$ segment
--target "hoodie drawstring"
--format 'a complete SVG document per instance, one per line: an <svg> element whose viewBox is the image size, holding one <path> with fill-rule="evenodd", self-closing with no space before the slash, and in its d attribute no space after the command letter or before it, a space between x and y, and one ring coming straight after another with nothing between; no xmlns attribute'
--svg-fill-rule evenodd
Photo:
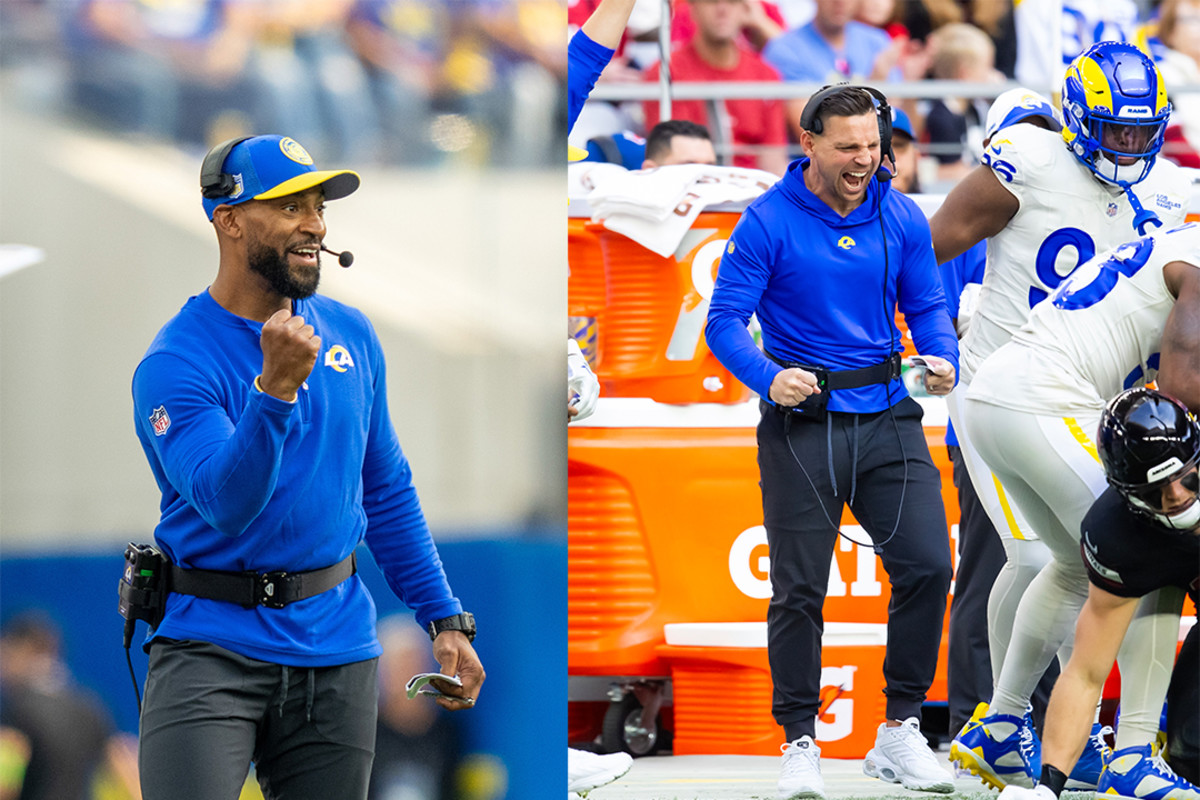
<svg viewBox="0 0 1200 800"><path fill-rule="evenodd" d="M833 496L836 497L838 493L833 460L832 431L832 414L826 413L827 427L827 465L830 476Z"/></svg>
<svg viewBox="0 0 1200 800"><path fill-rule="evenodd" d="M848 504L853 506L856 491L857 475L857 461L859 449L859 414L854 414L854 423L853 436L851 448L852 453L851 468L851 484Z"/></svg>
<svg viewBox="0 0 1200 800"><path fill-rule="evenodd" d="M311 713L314 701L315 693L315 671L311 666L308 670L306 690L306 722L311 722Z"/></svg>
<svg viewBox="0 0 1200 800"><path fill-rule="evenodd" d="M279 716L283 718L284 709L289 687L289 669L287 665L282 665L281 684L279 695L280 699L278 705Z"/></svg>
<svg viewBox="0 0 1200 800"><path fill-rule="evenodd" d="M315 668L307 668L306 686L305 707L306 722L311 722L311 714L315 699ZM289 666L281 665L281 685L279 693L278 711L282 719L285 705L289 690L290 676Z"/></svg>

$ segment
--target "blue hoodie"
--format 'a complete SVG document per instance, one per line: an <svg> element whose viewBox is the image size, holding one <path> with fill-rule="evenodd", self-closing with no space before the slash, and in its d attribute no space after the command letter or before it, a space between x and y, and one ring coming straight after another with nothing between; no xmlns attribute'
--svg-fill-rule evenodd
<svg viewBox="0 0 1200 800"><path fill-rule="evenodd" d="M407 461L399 445L388 412L383 354L372 326L361 312L318 294L292 306L320 335L322 352L293 404L255 390L253 382L262 367L261 324L225 311L207 291L191 299L159 333L134 373L133 394L136 430L162 495L155 543L180 567L228 571L308 571L339 563L364 539L394 592L415 612L420 625L461 612L461 604L452 594L418 500ZM164 618L146 642L157 636L206 641L255 659L299 667L333 666L369 659L382 652L375 634L375 606L357 574L334 588L281 609L253 607L171 593Z"/></svg>
<svg viewBox="0 0 1200 800"><path fill-rule="evenodd" d="M919 353L940 356L958 366L957 338L948 313L933 249L928 221L913 200L872 179L865 200L844 219L806 187L803 172L810 159L793 161L784 177L748 207L735 227L720 263L706 328L706 340L713 353L736 377L765 399L780 367L757 348L746 327L752 314L758 314L764 348L781 359L839 371L875 365L903 348L893 319L898 302ZM833 391L827 406L832 411L866 413L884 410L908 395L899 378L890 383ZM886 235L881 238L880 206Z"/></svg>

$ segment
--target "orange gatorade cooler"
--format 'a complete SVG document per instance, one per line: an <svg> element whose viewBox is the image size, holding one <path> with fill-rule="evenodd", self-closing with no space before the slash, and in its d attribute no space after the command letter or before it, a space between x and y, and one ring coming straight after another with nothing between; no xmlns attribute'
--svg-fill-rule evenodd
<svg viewBox="0 0 1200 800"><path fill-rule="evenodd" d="M709 211L700 214L673 255L665 258L596 222L584 227L598 238L603 257L607 299L601 333L604 353L598 375L603 382L605 397L643 397L667 403L743 403L751 392L730 374L709 351L703 332L717 267L739 212ZM580 238L569 244L574 265L574 249L583 245Z"/></svg>
<svg viewBox="0 0 1200 800"><path fill-rule="evenodd" d="M675 754L701 754L778 755L786 736L771 715L772 689L766 646L766 622L677 624L665 626L665 643L657 651L670 663L674 694ZM886 641L886 626L880 623L827 623L822 640L821 708L816 723L816 739L824 758L862 758L873 745L877 726L885 719L882 670Z"/></svg>
<svg viewBox="0 0 1200 800"><path fill-rule="evenodd" d="M762 516L754 425L758 418L757 404L672 406L643 399L602 397L596 415L568 430L568 667L571 676L667 676L673 669L661 651L664 625L688 622L762 622L771 592L767 564L768 546ZM845 536L836 545L824 610L825 623L886 623L890 591L886 575L868 537L847 509L840 524ZM926 438L943 479L943 495L953 537L957 521L957 502L943 440L945 428L934 417L942 401L928 401ZM946 700L944 653L928 700Z"/></svg>
<svg viewBox="0 0 1200 800"><path fill-rule="evenodd" d="M603 256L598 239L594 231L589 229L587 217L568 217L568 255L569 259L568 300L569 335L577 339L594 372L600 370L603 355L601 341L605 307L607 303Z"/></svg>
<svg viewBox="0 0 1200 800"><path fill-rule="evenodd" d="M760 547L755 531L743 537L744 530L762 525L753 430L739 421L751 409L711 404L683 407L665 406L646 400L601 398L600 419L615 406L631 407L634 421L651 422L650 426L589 427L595 417L568 429L568 655L572 675L629 676L666 676L670 670L654 650L663 640L663 625L671 622L763 620L766 614L767 580L759 562L766 555L765 537ZM700 427L679 428L669 423L687 420Z"/></svg>

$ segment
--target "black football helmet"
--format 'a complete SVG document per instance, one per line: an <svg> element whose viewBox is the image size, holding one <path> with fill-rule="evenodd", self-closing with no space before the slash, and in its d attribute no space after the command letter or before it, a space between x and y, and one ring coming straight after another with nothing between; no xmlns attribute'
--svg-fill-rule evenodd
<svg viewBox="0 0 1200 800"><path fill-rule="evenodd" d="M1186 508L1166 515L1161 508L1162 488L1172 481L1183 478L1185 487L1195 493L1200 483L1196 468L1200 458L1200 430L1194 417L1182 403L1161 392L1143 387L1122 392L1109 402L1102 414L1097 437L1098 452L1109 482L1135 511L1151 517L1164 526L1178 530L1189 530L1200 523L1200 502L1195 500Z"/></svg>

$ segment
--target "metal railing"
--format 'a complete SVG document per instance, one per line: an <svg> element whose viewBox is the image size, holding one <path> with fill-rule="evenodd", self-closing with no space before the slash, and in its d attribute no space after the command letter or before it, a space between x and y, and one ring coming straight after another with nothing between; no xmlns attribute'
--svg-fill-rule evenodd
<svg viewBox="0 0 1200 800"><path fill-rule="evenodd" d="M706 100L709 105L709 120L717 120L718 101L736 99L806 99L821 89L825 84L813 82L677 82L661 78L657 83L600 83L592 90L589 101L623 102L632 101L649 102L660 101L661 119L670 119L672 101ZM915 99L924 100L959 98L993 100L1007 90L1018 88L1032 89L1048 97L1057 96L1057 91L1048 86L1028 86L1015 81L993 82L974 82L929 79L918 81L884 82L864 81L893 100ZM723 161L735 153L753 153L762 148L748 147L735 148L718 126L712 126L714 147ZM920 150L924 155L939 155L950 154L962 150L958 145L921 143ZM1200 94L1200 83L1175 85L1169 89L1172 96Z"/></svg>

